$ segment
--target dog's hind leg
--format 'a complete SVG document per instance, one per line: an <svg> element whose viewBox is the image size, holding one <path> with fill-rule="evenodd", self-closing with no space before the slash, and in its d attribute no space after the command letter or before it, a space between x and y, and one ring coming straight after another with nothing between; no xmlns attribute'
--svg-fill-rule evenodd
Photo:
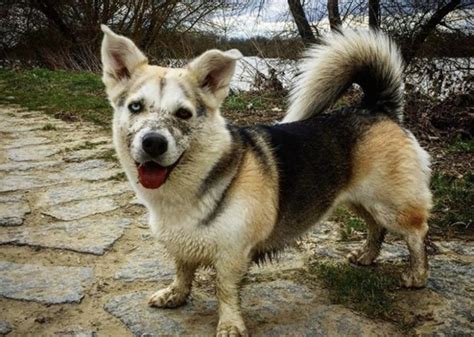
<svg viewBox="0 0 474 337"><path fill-rule="evenodd" d="M352 204L351 208L356 214L364 219L367 225L368 232L366 241L362 247L351 252L347 256L348 260L352 263L363 265L370 265L378 256L386 233L386 229L379 225L372 215L360 204Z"/></svg>
<svg viewBox="0 0 474 337"><path fill-rule="evenodd" d="M426 251L426 247L424 242L425 234L428 228L427 224L424 222L422 232L415 232L405 235L405 240L408 246L410 254L410 267L402 276L402 285L406 287L422 287L426 285L426 282L429 275L429 269Z"/></svg>
<svg viewBox="0 0 474 337"><path fill-rule="evenodd" d="M173 282L167 287L158 291L151 296L148 303L150 306L164 308L174 308L184 304L190 294L192 283L197 266L197 265L185 263L181 261L176 261L176 274Z"/></svg>

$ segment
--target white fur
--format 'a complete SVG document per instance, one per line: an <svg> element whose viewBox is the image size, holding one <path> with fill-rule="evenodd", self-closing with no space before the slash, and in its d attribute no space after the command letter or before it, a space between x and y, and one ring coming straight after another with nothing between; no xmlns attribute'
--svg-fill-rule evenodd
<svg viewBox="0 0 474 337"><path fill-rule="evenodd" d="M387 93L381 92L382 96L386 95L391 96L395 91L397 99L402 99L402 61L399 51L386 35L380 32L368 31L343 31L343 33L336 33L323 39L321 43L313 46L305 52L305 58L300 64L300 73L295 79L295 83L290 93L288 111L282 122L287 123L306 119L311 116L322 112L337 100L346 86L351 84L353 72L369 65L374 68L375 76L386 79L387 85ZM396 112L401 120L401 110Z"/></svg>

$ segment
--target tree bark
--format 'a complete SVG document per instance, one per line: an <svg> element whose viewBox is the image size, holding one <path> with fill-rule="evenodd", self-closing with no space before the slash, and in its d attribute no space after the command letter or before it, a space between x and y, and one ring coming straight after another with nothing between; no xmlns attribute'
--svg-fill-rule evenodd
<svg viewBox="0 0 474 337"><path fill-rule="evenodd" d="M370 28L375 30L379 29L380 25L380 0L369 0L368 4L369 10L369 26Z"/></svg>
<svg viewBox="0 0 474 337"><path fill-rule="evenodd" d="M306 17L300 0L288 0L288 4L299 33L305 45L318 42L317 40Z"/></svg>
<svg viewBox="0 0 474 337"><path fill-rule="evenodd" d="M328 0L327 2L328 16L331 30L335 31L339 31L342 24L342 23L339 11L338 0Z"/></svg>
<svg viewBox="0 0 474 337"><path fill-rule="evenodd" d="M425 40L432 31L444 18L447 15L454 10L460 5L461 1L459 0L450 0L447 4L443 6L438 8L427 22L416 32L408 45L404 49L402 53L406 66L410 63L418 51Z"/></svg>

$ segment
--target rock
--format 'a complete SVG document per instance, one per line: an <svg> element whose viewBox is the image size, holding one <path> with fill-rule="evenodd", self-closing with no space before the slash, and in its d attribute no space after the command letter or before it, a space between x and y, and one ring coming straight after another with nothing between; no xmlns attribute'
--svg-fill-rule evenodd
<svg viewBox="0 0 474 337"><path fill-rule="evenodd" d="M78 179L93 181L100 180L108 179L122 172L122 171L115 163L102 160L94 159L96 160L89 160L82 162L78 163L74 163L68 164L64 170L64 173L71 178Z"/></svg>
<svg viewBox="0 0 474 337"><path fill-rule="evenodd" d="M4 320L0 320L0 336L5 336L12 331L12 330L11 326L9 322Z"/></svg>
<svg viewBox="0 0 474 337"><path fill-rule="evenodd" d="M0 264L0 295L6 298L31 301L51 304L64 303L79 303L84 296L84 292L87 287L92 284L93 278L93 272L91 268L83 267L48 267L40 265L28 264L20 264L2 261Z"/></svg>
<svg viewBox="0 0 474 337"><path fill-rule="evenodd" d="M333 305L316 305L308 309L308 314L302 314L301 317L294 322L277 322L272 325L266 325L261 328L258 335L263 336L282 336L319 336L323 337L330 336L404 336L394 325L381 321L373 321L348 309L341 306Z"/></svg>
<svg viewBox="0 0 474 337"><path fill-rule="evenodd" d="M61 150L57 145L53 144L51 145L29 146L25 147L15 148L8 150L8 156L10 160L15 161L35 161L44 160L51 156L60 152Z"/></svg>
<svg viewBox="0 0 474 337"><path fill-rule="evenodd" d="M85 200L61 205L60 207L56 206L53 206L47 209L42 212L44 214L49 215L57 219L66 221L79 219L90 216L96 214L108 212L117 209L119 206L112 198L102 198Z"/></svg>
<svg viewBox="0 0 474 337"><path fill-rule="evenodd" d="M474 242L472 241L443 241L435 243L437 246L445 250L451 251L456 253L457 254L467 256L474 256Z"/></svg>
<svg viewBox="0 0 474 337"><path fill-rule="evenodd" d="M414 313L420 315L417 311L426 310L432 311L430 312L431 319L427 322L416 327L414 332L418 335L443 336L467 336L472 335L474 328L474 316L473 312L474 302L474 290L472 281L474 278L474 270L471 263L448 259L442 256L436 256L430 260L430 274L426 291L422 299L413 298L414 305L410 306ZM435 297L438 301L428 306L426 304L421 307L417 306L421 301ZM430 294L429 290L435 293Z"/></svg>
<svg viewBox="0 0 474 337"><path fill-rule="evenodd" d="M0 171L8 171L6 172L15 171L25 171L33 169L41 169L56 166L62 163L63 162L59 161L49 160L51 161L29 162L28 161L22 162L10 162L2 164L0 164Z"/></svg>
<svg viewBox="0 0 474 337"><path fill-rule="evenodd" d="M0 195L0 226L18 226L23 224L26 214L31 212L30 208L27 202L23 200L22 196L17 195L5 196Z"/></svg>
<svg viewBox="0 0 474 337"><path fill-rule="evenodd" d="M55 205L72 201L88 199L96 199L96 198L120 194L130 191L132 190L128 183L124 182L110 181L105 182L89 183L83 183L78 185L72 186L71 185L54 187L50 188L46 191L38 194L37 201L35 205L37 207L41 207Z"/></svg>
<svg viewBox="0 0 474 337"><path fill-rule="evenodd" d="M52 174L45 175L37 174L28 174L22 175L16 174L13 174L0 178L0 192L9 192L13 191L26 190L41 187L48 186L61 183L62 181L60 177L56 175Z"/></svg>
<svg viewBox="0 0 474 337"><path fill-rule="evenodd" d="M157 281L159 282L172 280L175 272L173 264L171 260L163 250L163 248L156 244L152 249L139 248L131 254L125 263L120 268L114 278L128 282L138 280L153 281Z"/></svg>
<svg viewBox="0 0 474 337"><path fill-rule="evenodd" d="M75 221L55 223L46 225L41 225L33 227L24 227L0 233L0 244L11 244L37 246L43 247L65 249L74 251L101 255L115 243L123 234L124 228L132 222L128 219L124 219L115 217L94 217L94 219L84 219Z"/></svg>
<svg viewBox="0 0 474 337"><path fill-rule="evenodd" d="M32 137L20 137L13 140L8 143L8 145L4 146L5 149L20 148L27 146L36 145L43 145L51 143L51 140L45 137L34 136Z"/></svg>
<svg viewBox="0 0 474 337"><path fill-rule="evenodd" d="M259 336L312 336L316 335L327 336L335 335L374 336L388 336L399 335L399 331L390 324L382 322L373 323L368 319L340 306L315 304L315 297L309 288L290 281L282 280L245 286L242 290L242 312L248 328L252 335ZM217 322L217 300L195 289L191 298L185 306L174 309L166 309L148 308L147 300L151 293L144 292L115 296L105 306L105 310L120 319L135 336L150 336L188 335L211 336L215 333Z"/></svg>
<svg viewBox="0 0 474 337"><path fill-rule="evenodd" d="M60 331L54 333L54 336L61 337L96 337L98 336L97 332L93 331L91 331L83 330L79 328L80 329L74 329L70 330Z"/></svg>

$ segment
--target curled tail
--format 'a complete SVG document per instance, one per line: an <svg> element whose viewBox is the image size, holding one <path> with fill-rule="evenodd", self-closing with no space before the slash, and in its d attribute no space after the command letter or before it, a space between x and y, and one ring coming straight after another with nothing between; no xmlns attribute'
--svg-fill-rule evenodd
<svg viewBox="0 0 474 337"><path fill-rule="evenodd" d="M306 52L305 58L300 65L300 72L290 93L288 111L282 122L291 122L306 119L325 110L330 106L354 83L360 84L364 92L362 106L376 113L383 113L398 122L402 122L403 96L402 67L403 62L398 48L384 33L373 31L344 31L326 37L321 44L315 45Z"/></svg>

